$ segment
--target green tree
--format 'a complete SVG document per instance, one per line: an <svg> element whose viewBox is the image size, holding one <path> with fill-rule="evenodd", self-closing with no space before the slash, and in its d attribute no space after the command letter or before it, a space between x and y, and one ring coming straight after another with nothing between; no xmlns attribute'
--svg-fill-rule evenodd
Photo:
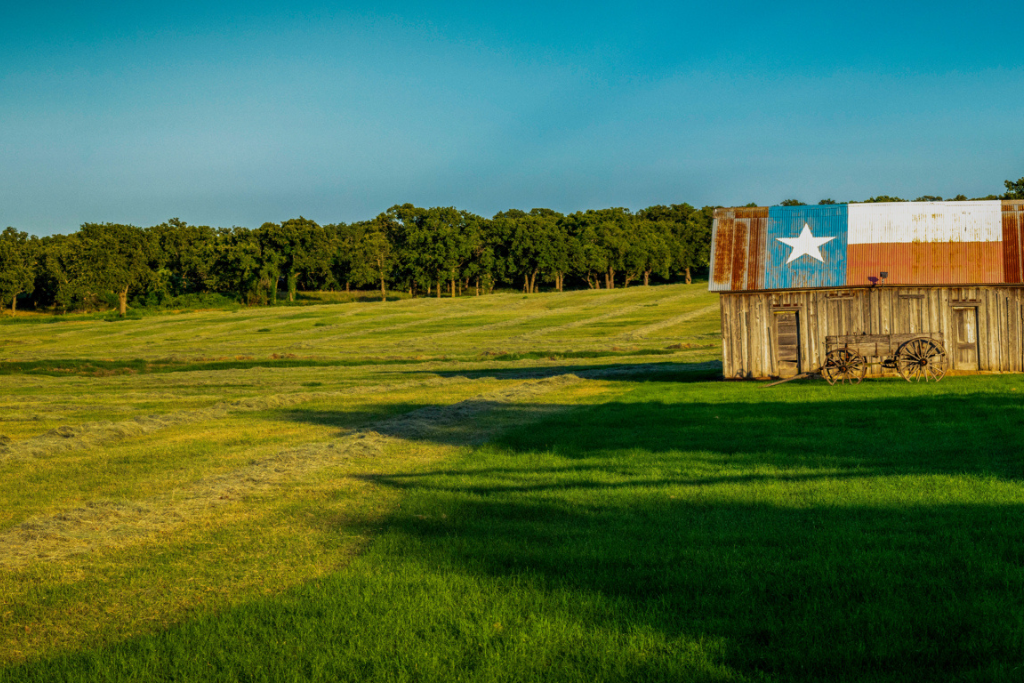
<svg viewBox="0 0 1024 683"><path fill-rule="evenodd" d="M145 284L153 274L150 266L151 246L144 231L136 226L107 223L103 224L83 224L79 232L85 262L89 266L80 274L86 283L86 288L95 293L105 290L117 294L119 315L124 316L127 310L127 300L130 289Z"/></svg>
<svg viewBox="0 0 1024 683"><path fill-rule="evenodd" d="M298 284L304 275L312 273L321 278L325 277L330 271L333 252L327 234L321 226L300 216L299 218L290 219L279 224L265 223L256 232L261 243L261 249L266 257L272 252L278 255L277 262L280 270L276 277L285 277L289 301L294 301ZM271 303L276 302L277 292L276 279L272 287ZM273 273L268 273L268 277L274 277Z"/></svg>
<svg viewBox="0 0 1024 683"><path fill-rule="evenodd" d="M33 298L36 308L52 306L63 313L77 307L84 307L87 302L83 273L85 266L79 235L73 234L68 236L58 235L44 237L39 240L36 263L36 275L34 285Z"/></svg>
<svg viewBox="0 0 1024 683"><path fill-rule="evenodd" d="M1003 182L1007 191L1003 196L1003 199L1013 200L1016 199L1024 199L1024 177L1022 177L1016 181L1007 180Z"/></svg>
<svg viewBox="0 0 1024 683"><path fill-rule="evenodd" d="M671 271L682 273L687 284L691 284L694 269L708 267L710 255L711 232L713 221L713 207L705 207L699 210L688 204L685 203L667 206L654 206L639 212L640 216L668 226L672 235L664 239L672 254Z"/></svg>
<svg viewBox="0 0 1024 683"><path fill-rule="evenodd" d="M800 200L794 199L786 199L781 202L779 206L803 206L806 204Z"/></svg>
<svg viewBox="0 0 1024 683"><path fill-rule="evenodd" d="M393 246L388 236L389 220L386 214L382 214L367 226L355 248L353 259L354 268L352 274L357 283L362 284L379 283L382 303L387 300L387 282L395 265Z"/></svg>
<svg viewBox="0 0 1024 683"><path fill-rule="evenodd" d="M145 229L151 242L152 268L166 284L166 295L173 296L210 291L216 280L213 270L216 254L216 230L207 226L191 226L177 218L172 218L167 222Z"/></svg>
<svg viewBox="0 0 1024 683"><path fill-rule="evenodd" d="M38 248L38 241L27 234L8 227L0 235L0 314L7 300L10 299L12 315L16 312L18 295L22 293L30 294L34 291L35 277L35 259Z"/></svg>

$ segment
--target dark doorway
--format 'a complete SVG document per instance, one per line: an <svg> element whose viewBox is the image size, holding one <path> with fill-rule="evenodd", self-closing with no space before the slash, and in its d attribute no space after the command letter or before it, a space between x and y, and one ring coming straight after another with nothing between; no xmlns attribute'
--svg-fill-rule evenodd
<svg viewBox="0 0 1024 683"><path fill-rule="evenodd" d="M800 373L799 328L797 311L776 312L774 317L775 323L776 356L778 363L779 377L791 377Z"/></svg>

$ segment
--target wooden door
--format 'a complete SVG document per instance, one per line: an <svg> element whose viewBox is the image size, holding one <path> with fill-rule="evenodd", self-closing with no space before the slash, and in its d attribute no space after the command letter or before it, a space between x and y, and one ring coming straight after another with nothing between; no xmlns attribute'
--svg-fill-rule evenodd
<svg viewBox="0 0 1024 683"><path fill-rule="evenodd" d="M790 377L800 374L800 354L798 311L783 311L775 313L775 348L779 374L780 377Z"/></svg>
<svg viewBox="0 0 1024 683"><path fill-rule="evenodd" d="M953 308L953 322L955 329L955 347L952 351L953 359L953 367L958 370L972 370L976 371L979 369L978 352L977 308L973 307Z"/></svg>

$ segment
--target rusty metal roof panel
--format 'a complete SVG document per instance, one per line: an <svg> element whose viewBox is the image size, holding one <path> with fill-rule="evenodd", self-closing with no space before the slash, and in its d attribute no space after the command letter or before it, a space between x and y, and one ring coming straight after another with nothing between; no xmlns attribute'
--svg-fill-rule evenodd
<svg viewBox="0 0 1024 683"><path fill-rule="evenodd" d="M768 215L768 208L716 209L713 226L709 286L710 291L734 291L760 288L763 276L762 269L764 247L763 243L764 225Z"/></svg>
<svg viewBox="0 0 1024 683"><path fill-rule="evenodd" d="M1004 281L1008 283L1024 283L1024 200L1007 200L1002 202L1003 255Z"/></svg>

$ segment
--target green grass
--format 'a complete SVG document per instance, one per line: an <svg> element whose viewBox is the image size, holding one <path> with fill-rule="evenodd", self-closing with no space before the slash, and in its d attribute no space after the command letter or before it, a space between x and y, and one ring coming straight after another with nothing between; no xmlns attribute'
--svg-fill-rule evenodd
<svg viewBox="0 0 1024 683"><path fill-rule="evenodd" d="M136 374L102 374L95 361L69 360L67 374L32 374L55 362L20 358L4 378L0 498L0 681L122 680L627 681L1017 681L1024 677L1024 376L951 377L926 387L882 379L842 388L805 380L772 388L715 380L715 316L705 316L706 293L667 287L558 297L506 297L504 318L488 299L398 302L403 314L331 343L343 347L332 359L272 359L274 332L252 342L245 331L288 323L295 309L254 317L238 331L226 326L237 314L210 315L190 323L196 354L212 354L227 341L254 344L252 361L121 361ZM471 353L461 333L416 342L412 326L373 332L396 324L461 315L511 324L480 331L492 348ZM538 314L565 307L612 325L599 331L552 313L546 334L536 337ZM367 365L355 350L370 337L380 337L395 362ZM9 348L54 348L27 333ZM58 423L83 430L64 437L45 436ZM341 307L305 310L337 323ZM85 325L72 337L90 345L97 329ZM95 422L100 411L117 409L113 422ZM19 455L23 444L39 444L36 456ZM153 413L179 422L146 422ZM580 334L576 348L559 341Z"/></svg>

